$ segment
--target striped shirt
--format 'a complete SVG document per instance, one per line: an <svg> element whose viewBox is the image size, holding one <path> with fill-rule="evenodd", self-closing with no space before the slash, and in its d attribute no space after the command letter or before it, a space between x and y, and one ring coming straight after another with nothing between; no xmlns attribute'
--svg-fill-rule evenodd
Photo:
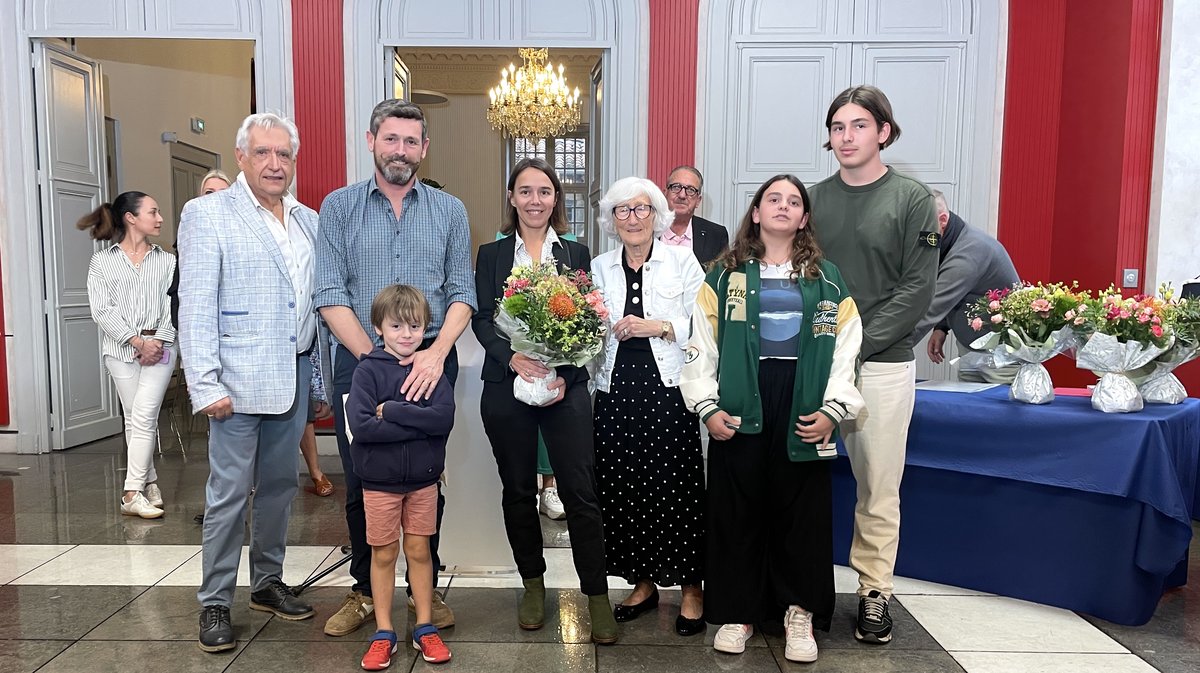
<svg viewBox="0 0 1200 673"><path fill-rule="evenodd" d="M378 292L392 283L411 285L423 293L430 305L432 318L423 336L430 338L438 335L450 305L455 302L465 303L474 311L478 308L470 256L471 239L466 209L458 198L417 181L403 199L401 217L397 219L389 202L373 178L338 189L327 196L321 208L318 232L314 307L347 306L353 310L368 337L378 346L382 343L370 322L370 305Z"/></svg>
<svg viewBox="0 0 1200 673"><path fill-rule="evenodd" d="M130 363L135 361L136 349L128 342L144 330L155 330L154 338L171 345L176 340L176 330L171 318L168 290L175 270L176 258L154 243L137 269L118 245L114 244L93 254L89 266L87 286L92 318L101 329L103 354Z"/></svg>

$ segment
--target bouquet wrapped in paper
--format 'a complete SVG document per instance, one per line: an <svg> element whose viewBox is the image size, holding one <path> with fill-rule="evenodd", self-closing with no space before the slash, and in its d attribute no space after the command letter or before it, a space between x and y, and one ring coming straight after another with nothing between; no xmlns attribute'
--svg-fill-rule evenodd
<svg viewBox="0 0 1200 673"><path fill-rule="evenodd" d="M595 357L603 347L608 313L603 304L603 297L586 272L576 270L560 274L551 264L515 267L507 280L503 296L498 302L495 323L497 331L508 338L515 352L545 363L551 372L544 378L529 382L519 376L514 380L514 396L524 403L536 406L546 405L555 399L556 393L547 387L556 379L555 366L583 366Z"/></svg>
<svg viewBox="0 0 1200 673"><path fill-rule="evenodd" d="M1164 321L1175 336L1175 343L1136 374L1131 375L1146 403L1178 404L1187 398L1187 392L1182 383L1173 373L1176 368L1196 358L1200 353L1200 299L1192 298L1174 299L1174 289L1165 283L1159 290L1166 303Z"/></svg>
<svg viewBox="0 0 1200 673"><path fill-rule="evenodd" d="M1021 283L1009 288L991 290L967 311L971 324L977 330L990 329L989 333L978 338L970 345L973 349L991 351L994 363L999 367L1019 363L1020 367L1010 388L1010 399L1031 404L1046 404L1054 399L1053 384L1043 362L1076 346L1073 324L1077 311L1086 294L1078 291L1074 285Z"/></svg>
<svg viewBox="0 0 1200 673"><path fill-rule="evenodd" d="M1143 375L1144 368L1171 348L1175 340L1173 332L1165 321L1166 301L1159 297L1148 295L1124 297L1114 287L1110 287L1096 298L1086 300L1079 312L1079 329L1085 341L1076 354L1077 367L1091 370L1101 377L1091 396L1093 408L1108 413L1124 413L1142 410L1144 402L1134 378Z"/></svg>

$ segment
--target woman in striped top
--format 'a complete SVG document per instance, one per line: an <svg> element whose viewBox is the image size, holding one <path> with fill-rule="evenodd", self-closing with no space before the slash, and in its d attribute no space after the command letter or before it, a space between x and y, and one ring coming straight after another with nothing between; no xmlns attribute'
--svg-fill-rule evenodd
<svg viewBox="0 0 1200 673"><path fill-rule="evenodd" d="M124 417L128 458L121 513L150 519L162 517L162 496L153 462L159 412L174 366L177 353L167 291L175 270L176 258L147 239L159 234L163 220L156 201L144 193L133 191L120 194L111 204L104 204L78 222L77 227L88 231L94 240L113 243L92 254L87 283L92 317L101 329L105 365L117 386Z"/></svg>

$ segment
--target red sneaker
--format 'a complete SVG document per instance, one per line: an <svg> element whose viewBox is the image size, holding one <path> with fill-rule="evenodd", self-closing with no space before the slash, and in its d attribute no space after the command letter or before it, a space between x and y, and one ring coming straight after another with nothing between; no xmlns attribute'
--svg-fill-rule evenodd
<svg viewBox="0 0 1200 673"><path fill-rule="evenodd" d="M361 666L364 670L373 671L385 670L390 664L392 655L397 650L397 637L394 631L379 630L373 637L368 651L364 656L361 662Z"/></svg>
<svg viewBox="0 0 1200 673"><path fill-rule="evenodd" d="M431 663L444 663L451 660L451 652L441 638L436 627L431 624L426 624L415 627L413 633L413 647L420 652L425 661Z"/></svg>

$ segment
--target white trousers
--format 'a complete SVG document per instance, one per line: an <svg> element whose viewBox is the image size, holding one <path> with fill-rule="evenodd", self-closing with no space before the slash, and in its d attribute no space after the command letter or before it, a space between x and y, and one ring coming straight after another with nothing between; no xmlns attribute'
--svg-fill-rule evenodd
<svg viewBox="0 0 1200 673"><path fill-rule="evenodd" d="M860 368L859 387L865 402L865 408L855 419L842 425L843 436L857 486L854 531L850 553L850 566L859 573L858 596L864 596L875 589L886 597L891 597L900 525L900 488L905 462L908 431L915 400L915 362L890 363L864 362Z"/></svg>
<svg viewBox="0 0 1200 673"><path fill-rule="evenodd" d="M127 447L127 468L124 491L143 491L145 484L157 481L157 475L152 461L157 439L159 413L166 390L177 362L177 347L170 346L170 363L145 366L135 363L126 363L110 356L104 358L105 365L116 385L124 417L125 438Z"/></svg>

